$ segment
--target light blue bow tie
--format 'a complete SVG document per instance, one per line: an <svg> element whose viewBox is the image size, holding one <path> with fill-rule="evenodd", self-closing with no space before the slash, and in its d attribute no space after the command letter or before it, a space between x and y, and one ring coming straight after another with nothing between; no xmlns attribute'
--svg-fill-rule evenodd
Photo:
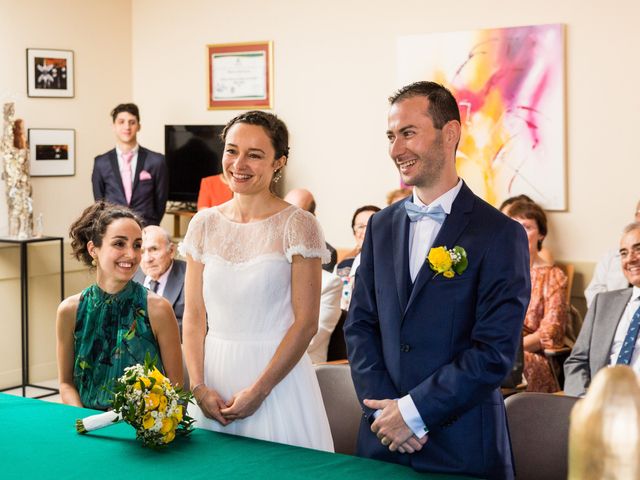
<svg viewBox="0 0 640 480"><path fill-rule="evenodd" d="M407 214L411 222L415 222L420 220L425 217L429 217L442 225L447 215L443 208L440 204L426 208L422 208L410 201L406 201L404 204Z"/></svg>

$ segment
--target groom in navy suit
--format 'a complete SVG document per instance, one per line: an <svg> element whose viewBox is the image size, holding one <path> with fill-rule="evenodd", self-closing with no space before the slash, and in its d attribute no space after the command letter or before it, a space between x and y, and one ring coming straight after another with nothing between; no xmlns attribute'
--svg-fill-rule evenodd
<svg viewBox="0 0 640 480"><path fill-rule="evenodd" d="M168 173L164 155L137 145L137 133L141 130L139 108L133 103L119 104L111 113L116 141L115 148L95 158L92 179L93 192L95 201L104 200L129 207L142 217L146 225L159 225L164 215L168 193Z"/></svg>
<svg viewBox="0 0 640 480"><path fill-rule="evenodd" d="M418 82L402 88L392 98L388 121L389 152L405 184L413 187L413 197L401 200L373 216L368 225L345 332L352 375L364 413L358 440L358 455L411 466L418 471L468 475L492 479L511 479L514 474L504 406L499 386L512 367L521 336L522 326L530 295L528 243L523 228L474 195L456 173L455 159L461 128L457 101L447 89L433 82ZM453 255L437 247L462 247Z"/></svg>

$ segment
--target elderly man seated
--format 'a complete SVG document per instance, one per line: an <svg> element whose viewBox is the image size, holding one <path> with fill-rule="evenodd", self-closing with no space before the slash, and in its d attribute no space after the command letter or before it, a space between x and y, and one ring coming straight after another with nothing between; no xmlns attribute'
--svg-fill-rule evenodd
<svg viewBox="0 0 640 480"><path fill-rule="evenodd" d="M589 308L583 325L571 354L565 363L565 394L573 396L583 396L590 385L592 379L599 370L607 366L619 364L631 366L636 373L640 373L640 349L638 345L640 325L640 222L635 222L625 228L621 239L619 251L623 275L632 287L597 294Z"/></svg>
<svg viewBox="0 0 640 480"><path fill-rule="evenodd" d="M173 308L182 334L182 320L184 309L184 280L186 268L186 262L174 259L176 248L169 235L164 229L158 226L148 226L143 229L142 236L142 258L140 268L134 276L134 280L167 299Z"/></svg>

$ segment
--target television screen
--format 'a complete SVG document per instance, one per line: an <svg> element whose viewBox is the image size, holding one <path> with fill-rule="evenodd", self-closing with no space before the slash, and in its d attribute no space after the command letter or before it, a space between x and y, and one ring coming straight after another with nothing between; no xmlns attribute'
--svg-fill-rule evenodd
<svg viewBox="0 0 640 480"><path fill-rule="evenodd" d="M222 172L222 156L224 145L219 136L225 125L165 125L165 154L169 175L169 188L168 201L196 202L201 180L204 177L218 174Z"/></svg>

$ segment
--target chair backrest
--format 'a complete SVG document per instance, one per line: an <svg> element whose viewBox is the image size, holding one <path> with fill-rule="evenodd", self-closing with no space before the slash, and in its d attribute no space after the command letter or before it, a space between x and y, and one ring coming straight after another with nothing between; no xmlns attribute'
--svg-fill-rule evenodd
<svg viewBox="0 0 640 480"><path fill-rule="evenodd" d="M575 271L575 266L570 263L564 263L556 262L556 266L557 266L564 272L567 277L567 290L566 295L567 305L571 305L571 299L572 289Z"/></svg>
<svg viewBox="0 0 640 480"><path fill-rule="evenodd" d="M316 364L315 368L328 418L336 452L351 455L355 454L358 431L362 415L362 411L357 397L351 376L349 364Z"/></svg>
<svg viewBox="0 0 640 480"><path fill-rule="evenodd" d="M516 478L520 480L566 480L568 471L568 439L570 412L578 398L572 397L541 393L530 393L526 392L510 396L505 401L506 410L515 464Z"/></svg>
<svg viewBox="0 0 640 480"><path fill-rule="evenodd" d="M327 351L327 361L343 360L347 358L347 351L343 328L348 313L346 310L342 310L339 320L331 335Z"/></svg>

